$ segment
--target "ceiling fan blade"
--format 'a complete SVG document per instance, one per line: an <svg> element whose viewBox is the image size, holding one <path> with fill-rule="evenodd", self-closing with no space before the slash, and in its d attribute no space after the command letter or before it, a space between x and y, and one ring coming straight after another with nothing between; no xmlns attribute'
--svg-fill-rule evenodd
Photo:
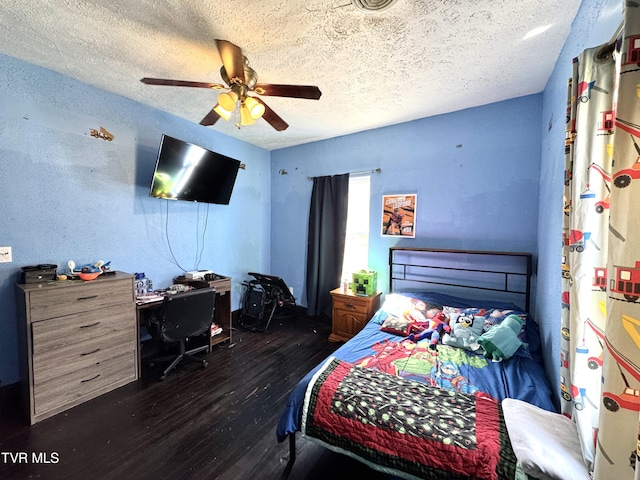
<svg viewBox="0 0 640 480"><path fill-rule="evenodd" d="M224 67L231 83L245 83L244 62L244 56L241 49L234 44L225 40L216 39L215 41Z"/></svg>
<svg viewBox="0 0 640 480"><path fill-rule="evenodd" d="M212 110L206 114L204 118L200 121L199 125L209 126L214 125L220 117L214 110L217 105L217 103Z"/></svg>
<svg viewBox="0 0 640 480"><path fill-rule="evenodd" d="M322 94L317 86L294 85L274 84L269 84L259 83L254 86L253 91L260 95L286 97L310 99L318 100Z"/></svg>
<svg viewBox="0 0 640 480"><path fill-rule="evenodd" d="M140 81L145 84L152 85L175 86L201 88L222 89L226 89L227 87L221 84L216 83L212 83L189 81L176 80L168 79L152 78L144 77Z"/></svg>
<svg viewBox="0 0 640 480"><path fill-rule="evenodd" d="M265 111L262 117L268 123L275 129L278 131L282 131L287 129L289 125L277 114L261 99L256 97L251 97L254 98L264 105Z"/></svg>

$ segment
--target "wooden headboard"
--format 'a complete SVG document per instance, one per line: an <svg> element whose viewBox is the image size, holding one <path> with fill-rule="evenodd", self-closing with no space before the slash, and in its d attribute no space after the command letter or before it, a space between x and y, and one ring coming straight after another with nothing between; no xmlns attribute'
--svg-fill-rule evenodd
<svg viewBox="0 0 640 480"><path fill-rule="evenodd" d="M531 295L532 256L530 253L516 252L435 249L427 248L392 247L389 250L389 292L424 289L425 284L435 286L434 290L453 295L473 297L473 291L482 291L482 297L514 303L530 311Z"/></svg>

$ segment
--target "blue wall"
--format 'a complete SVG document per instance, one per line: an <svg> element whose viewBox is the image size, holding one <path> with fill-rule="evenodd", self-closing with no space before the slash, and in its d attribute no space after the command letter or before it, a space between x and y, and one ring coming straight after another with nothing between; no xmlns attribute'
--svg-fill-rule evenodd
<svg viewBox="0 0 640 480"><path fill-rule="evenodd" d="M114 268L129 272L144 271L158 287L167 286L182 269L173 262L165 238L165 223L168 217L170 243L179 264L187 270L206 267L233 277L233 309L238 309L242 282L248 271L264 271L282 276L292 287L300 303L306 304L304 285L307 218L312 184L307 177L381 168L383 173L372 175L370 267L380 272L380 286L387 288L387 248L398 243L421 246L532 251L538 258L538 277L535 310L547 349L547 371L557 384L559 352L554 340L560 325L560 243L563 171L564 117L566 82L571 72L571 58L587 47L608 41L620 22L623 6L621 0L584 0L553 74L543 93L494 104L281 150L269 152L189 122L0 54L0 246L13 246L13 263L0 263L0 380L4 386L18 380L14 287L21 266L50 262L64 267L70 258L81 264L101 259L112 261ZM242 160L248 167L240 172L230 206L210 206L150 199L147 192L162 132ZM381 194L418 193L417 238L400 240L380 236ZM112 143L95 138L88 131L102 126L116 136ZM197 264L204 220L209 213L201 261Z"/></svg>
<svg viewBox="0 0 640 480"><path fill-rule="evenodd" d="M547 373L555 386L559 384L559 341L561 293L560 256L562 217L566 83L571 73L571 59L585 48L609 41L621 21L623 4L620 0L584 0L565 45L544 91L539 94L407 123L272 152L272 192L271 269L290 283L304 301L304 276L306 254L304 238L312 184L307 177L381 168L383 173L372 175L371 206L370 268L379 272L379 285L386 291L388 283L388 247L394 244L437 247L532 251L537 268L533 312L541 325ZM380 236L381 194L418 193L417 239L396 240ZM278 175L283 168L289 175Z"/></svg>
<svg viewBox="0 0 640 480"><path fill-rule="evenodd" d="M116 269L128 272L145 272L156 288L167 287L182 270L173 260L166 241L167 231L177 263L188 271L200 266L233 277L232 307L238 309L242 282L248 271L268 271L270 255L270 155L268 151L220 134L213 130L108 93L46 70L0 55L0 246L12 246L13 263L0 263L0 380L5 385L18 381L16 309L14 287L21 266L48 263L58 264L63 272L70 258L80 265L105 259ZM240 170L230 204L226 206L175 202L150 198L148 192L162 132L236 158L246 164L246 170ZM105 127L115 138L110 142L92 137L89 130Z"/></svg>
<svg viewBox="0 0 640 480"><path fill-rule="evenodd" d="M572 26L572 30L562 50L552 74L543 93L543 106L541 132L542 151L540 177L540 198L538 232L538 273L536 305L536 316L541 325L543 345L547 353L546 360L547 375L553 380L555 386L559 385L560 377L560 361L561 273L561 248L564 164L565 119L567 95L567 80L572 76L572 59L580 54L584 49L596 46L609 41L622 21L623 2L619 0L584 0Z"/></svg>
<svg viewBox="0 0 640 480"><path fill-rule="evenodd" d="M272 152L272 187L271 270L293 286L298 298L305 302L306 231L312 184L309 177L381 168L381 173L371 175L371 203L369 268L377 271L379 289L388 290L388 248L395 245L537 252L538 180L540 165L541 94L516 99ZM381 236L382 194L417 193L416 239L401 239ZM285 176L277 173L283 169L289 173Z"/></svg>

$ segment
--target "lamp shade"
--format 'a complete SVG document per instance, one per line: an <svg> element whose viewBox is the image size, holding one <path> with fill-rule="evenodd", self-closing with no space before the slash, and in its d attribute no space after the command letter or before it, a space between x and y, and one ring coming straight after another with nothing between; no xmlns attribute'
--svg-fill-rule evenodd
<svg viewBox="0 0 640 480"><path fill-rule="evenodd" d="M256 119L261 118L265 111L265 106L259 101L252 97L247 97L244 103L248 111L251 118Z"/></svg>
<svg viewBox="0 0 640 480"><path fill-rule="evenodd" d="M238 95L233 90L228 92L223 92L219 94L218 99L218 104L223 108L229 112L231 112L235 109L236 103L238 99Z"/></svg>
<svg viewBox="0 0 640 480"><path fill-rule="evenodd" d="M255 123L255 118L252 117L249 110L246 105L245 102L242 102L240 108L240 124L244 126L245 125L250 125Z"/></svg>
<svg viewBox="0 0 640 480"><path fill-rule="evenodd" d="M230 116L232 112L224 108L218 103L213 109L220 117L227 121L229 121Z"/></svg>

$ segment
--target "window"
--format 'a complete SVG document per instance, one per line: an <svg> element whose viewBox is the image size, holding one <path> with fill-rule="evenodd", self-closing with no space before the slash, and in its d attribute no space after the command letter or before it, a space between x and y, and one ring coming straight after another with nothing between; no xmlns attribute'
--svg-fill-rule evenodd
<svg viewBox="0 0 640 480"><path fill-rule="evenodd" d="M370 175L349 176L349 190L347 223L345 249L342 273L342 278L351 281L352 273L362 269L368 269L368 254L370 211Z"/></svg>

